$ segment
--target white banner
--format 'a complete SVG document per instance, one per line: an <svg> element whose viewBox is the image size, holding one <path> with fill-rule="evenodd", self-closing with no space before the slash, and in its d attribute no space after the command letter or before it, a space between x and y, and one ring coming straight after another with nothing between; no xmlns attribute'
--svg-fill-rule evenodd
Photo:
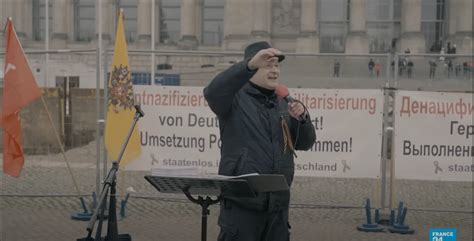
<svg viewBox="0 0 474 241"><path fill-rule="evenodd" d="M345 90L323 89L291 89L291 95L295 98L301 100L308 108L316 128L317 140L311 150L297 153L298 157L295 163L296 175L303 176L338 177L365 178L378 178L380 173L382 129L383 95L383 90Z"/></svg>
<svg viewBox="0 0 474 241"><path fill-rule="evenodd" d="M474 168L472 160L474 155L473 139L474 129L472 113L473 105L472 94L407 91L398 91L395 98L395 104L394 157L396 178L405 179L437 180L450 181L472 181Z"/></svg>
<svg viewBox="0 0 474 241"><path fill-rule="evenodd" d="M379 176L380 168L383 92L379 90L345 90L291 89L292 96L303 101L309 110L316 128L317 140L312 149L306 152L298 152L296 162L296 175L305 176L346 177L356 177L375 178ZM134 86L136 100L141 103L146 116L139 122L142 157L126 166L128 170L149 170L153 168L198 168L207 173L217 173L220 152L219 147L220 143L218 121L216 117L209 108L202 94L203 87Z"/></svg>
<svg viewBox="0 0 474 241"><path fill-rule="evenodd" d="M211 173L217 173L220 151L219 147L220 139L217 119L208 106L203 96L203 87L178 87L156 86L134 86L135 100L142 105L145 116L139 123L140 139L142 146L142 154L140 159L130 163L126 168L130 170L149 170L153 168L199 168L202 172Z"/></svg>

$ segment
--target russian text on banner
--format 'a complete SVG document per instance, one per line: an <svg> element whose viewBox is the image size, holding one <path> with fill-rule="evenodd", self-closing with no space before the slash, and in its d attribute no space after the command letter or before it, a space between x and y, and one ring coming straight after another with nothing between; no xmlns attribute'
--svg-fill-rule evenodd
<svg viewBox="0 0 474 241"><path fill-rule="evenodd" d="M459 181L472 182L474 167L472 162L474 155L474 134L473 115L474 107L471 93L430 92L410 91L397 91L395 98L395 122L394 149L395 173L397 178L404 179L434 180L443 181Z"/></svg>

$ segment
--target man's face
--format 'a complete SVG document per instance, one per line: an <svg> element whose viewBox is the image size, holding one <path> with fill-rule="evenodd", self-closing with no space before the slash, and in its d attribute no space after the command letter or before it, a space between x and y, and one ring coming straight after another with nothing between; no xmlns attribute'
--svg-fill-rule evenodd
<svg viewBox="0 0 474 241"><path fill-rule="evenodd" d="M272 57L268 62L266 66L258 69L256 73L252 78L251 81L257 85L267 89L274 90L277 86L279 82L278 81L280 72L280 68L279 64L278 59L277 57Z"/></svg>

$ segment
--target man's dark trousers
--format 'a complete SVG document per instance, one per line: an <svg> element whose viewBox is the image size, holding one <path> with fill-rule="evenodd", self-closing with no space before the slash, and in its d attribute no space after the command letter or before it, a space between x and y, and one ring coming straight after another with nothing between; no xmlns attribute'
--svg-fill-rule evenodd
<svg viewBox="0 0 474 241"><path fill-rule="evenodd" d="M239 207L232 203L223 201L221 204L220 212L218 223L221 228L218 238L218 241L289 241L290 239L288 216L288 209L271 212L263 211L253 211Z"/></svg>

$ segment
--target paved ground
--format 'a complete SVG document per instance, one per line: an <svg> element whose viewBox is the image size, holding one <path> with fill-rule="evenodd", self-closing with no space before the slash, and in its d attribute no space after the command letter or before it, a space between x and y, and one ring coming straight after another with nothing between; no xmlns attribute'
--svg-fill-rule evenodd
<svg viewBox="0 0 474 241"><path fill-rule="evenodd" d="M430 212L412 212L408 217L408 222L417 232L413 235L401 235L384 232L376 234L357 232L354 227L363 222L361 209L329 209L291 208L292 229L292 240L418 240L428 240L428 230L430 225L442 227L456 227L458 231L458 240L472 240L472 214L441 214ZM74 240L86 234L86 223L69 220L69 216L72 210L77 210L76 199L72 198L10 198L3 198L2 225L3 229L2 240L8 241L19 240L29 241L38 240ZM180 201L174 201L131 199L129 205L129 216L119 222L119 232L124 233L130 233L134 240L140 241L153 240L169 241L174 240L199 240L200 224L200 215L199 210L196 206ZM217 209L213 207L209 220L209 240L216 240L217 231L216 218L218 213Z"/></svg>
<svg viewBox="0 0 474 241"><path fill-rule="evenodd" d="M396 186L396 200L403 200L409 209L406 223L416 230L415 235L400 235L387 232L374 234L355 231L356 227L365 221L362 206L366 197L372 198L375 204L380 203L377 193L380 189L380 181L367 179L296 178L293 188L292 205L290 212L290 220L292 224L292 241L308 241L319 240L325 241L336 240L411 240L415 241L428 240L429 227L457 228L458 240L469 241L473 239L472 183L466 183L414 181L397 181ZM80 210L78 198L69 196L75 194L73 184L64 163L57 156L41 157L36 156L27 158L27 164L21 177L16 179L1 174L1 187L0 206L1 210L0 229L0 241L26 241L41 240L56 241L73 240L85 236L87 223L71 220L69 215ZM130 233L135 241L159 240L164 241L183 241L200 240L200 208L189 202L181 195L168 195L159 193L142 178L147 172L128 172L119 176L121 185L119 189L122 193L131 186L134 190L127 206L127 217L119 222L119 232ZM74 173L78 180L82 192L90 194L95 188L95 164L88 158L87 153L76 159L71 158ZM212 207L208 224L208 240L216 240L218 229L216 222L218 211L217 207Z"/></svg>

